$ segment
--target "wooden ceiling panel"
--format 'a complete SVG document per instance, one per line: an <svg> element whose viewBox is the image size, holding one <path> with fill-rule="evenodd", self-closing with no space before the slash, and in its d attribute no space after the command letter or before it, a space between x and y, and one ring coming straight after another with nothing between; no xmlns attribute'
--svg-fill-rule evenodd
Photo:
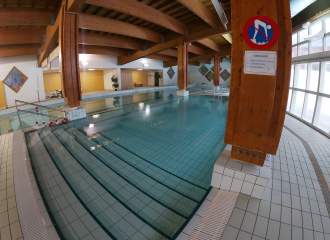
<svg viewBox="0 0 330 240"><path fill-rule="evenodd" d="M228 43L228 41L220 35L215 37L210 38L211 40L219 44L220 45L227 45Z"/></svg>

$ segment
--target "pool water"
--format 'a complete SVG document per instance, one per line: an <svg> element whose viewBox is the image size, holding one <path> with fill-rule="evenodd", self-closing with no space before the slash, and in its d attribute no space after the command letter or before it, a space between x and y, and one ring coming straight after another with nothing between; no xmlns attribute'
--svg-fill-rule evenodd
<svg viewBox="0 0 330 240"><path fill-rule="evenodd" d="M175 239L192 216L208 193L214 164L226 145L223 141L227 114L227 97L215 98L211 96L191 95L187 98L176 97L174 92L159 92L158 98L152 98L147 95L125 96L129 99L109 99L111 108L92 112L88 119L73 122L68 125L57 126L26 133L26 140L35 175L46 207L62 239ZM113 100L118 104L114 109Z"/></svg>

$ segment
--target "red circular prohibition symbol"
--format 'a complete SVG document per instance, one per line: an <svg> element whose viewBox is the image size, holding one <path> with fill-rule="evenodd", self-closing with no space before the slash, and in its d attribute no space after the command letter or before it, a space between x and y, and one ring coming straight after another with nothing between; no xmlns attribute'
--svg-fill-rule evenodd
<svg viewBox="0 0 330 240"><path fill-rule="evenodd" d="M265 50L270 48L275 45L277 41L279 36L279 32L278 27L274 20L266 16L256 16L249 19L244 26L243 31L243 36L247 44L254 49L261 50ZM273 35L271 39L270 39L266 37L264 33L263 33L258 29L253 26L253 23L257 20L268 23L271 27L273 30ZM250 39L249 32L250 27L252 27L259 32L258 33L258 34L262 34L265 38L267 38L268 42L264 44L257 44Z"/></svg>

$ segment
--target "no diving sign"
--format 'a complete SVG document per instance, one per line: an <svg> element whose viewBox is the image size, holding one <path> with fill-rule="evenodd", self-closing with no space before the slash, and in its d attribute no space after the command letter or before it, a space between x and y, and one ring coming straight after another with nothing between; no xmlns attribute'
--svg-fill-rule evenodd
<svg viewBox="0 0 330 240"><path fill-rule="evenodd" d="M265 16L255 16L248 20L245 25L243 31L243 35L246 43L251 47L258 50L265 50L270 48L275 45L277 41L279 36L279 32L277 24L270 18Z"/></svg>

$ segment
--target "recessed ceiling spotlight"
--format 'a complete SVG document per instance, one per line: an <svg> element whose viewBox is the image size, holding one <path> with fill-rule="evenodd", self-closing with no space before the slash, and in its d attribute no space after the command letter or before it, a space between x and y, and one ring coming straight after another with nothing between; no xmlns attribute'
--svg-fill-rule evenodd
<svg viewBox="0 0 330 240"><path fill-rule="evenodd" d="M87 69L90 71L94 71L96 69Z"/></svg>
<svg viewBox="0 0 330 240"><path fill-rule="evenodd" d="M138 71L142 71L144 69L137 69Z"/></svg>

